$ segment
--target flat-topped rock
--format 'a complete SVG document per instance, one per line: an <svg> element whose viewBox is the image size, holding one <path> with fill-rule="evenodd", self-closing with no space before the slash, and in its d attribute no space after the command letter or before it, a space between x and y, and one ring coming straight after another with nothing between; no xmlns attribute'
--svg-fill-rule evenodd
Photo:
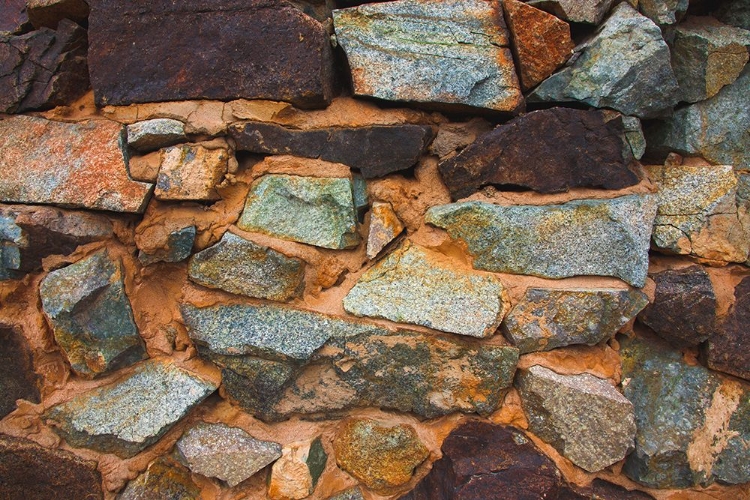
<svg viewBox="0 0 750 500"><path fill-rule="evenodd" d="M366 251L368 258L373 259L389 244L403 232L404 226L394 211L390 203L384 202L373 202L370 214L370 223Z"/></svg>

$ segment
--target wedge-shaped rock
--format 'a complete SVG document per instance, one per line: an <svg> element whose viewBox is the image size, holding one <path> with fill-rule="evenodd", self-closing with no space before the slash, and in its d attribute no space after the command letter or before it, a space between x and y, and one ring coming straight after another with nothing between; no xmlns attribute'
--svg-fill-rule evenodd
<svg viewBox="0 0 750 500"><path fill-rule="evenodd" d="M326 248L341 249L356 246L360 240L354 206L351 180L344 178L317 178L286 175L265 175L253 183L247 198L243 212L237 224L243 230L260 232L281 238Z"/></svg>
<svg viewBox="0 0 750 500"><path fill-rule="evenodd" d="M524 102L514 68L507 31L500 7L477 0L400 0L393 2L364 5L332 12L337 40L346 53L351 71L355 94L391 100L462 105L514 113L522 110Z"/></svg>
<svg viewBox="0 0 750 500"><path fill-rule="evenodd" d="M56 423L54 428L71 446L89 448L105 453L113 453L121 457L132 457L155 442L194 407L218 388L214 383L175 365L168 360L156 359L143 362L130 374L112 383L79 395L69 401L52 407L45 415L46 420Z"/></svg>
<svg viewBox="0 0 750 500"><path fill-rule="evenodd" d="M169 457L162 457L148 465L146 471L130 482L116 500L154 500L166 498L184 500L199 500L201 496L201 490L192 480L190 471L175 460Z"/></svg>
<svg viewBox="0 0 750 500"><path fill-rule="evenodd" d="M736 287L734 293L735 300L727 316L717 330L709 338L706 346L707 364L709 368L731 374L750 381L750 331L748 327L750 323L750 278L746 277Z"/></svg>
<svg viewBox="0 0 750 500"><path fill-rule="evenodd" d="M578 23L599 24L604 17L609 11L615 0L530 0L526 3L547 11L564 20Z"/></svg>
<svg viewBox="0 0 750 500"><path fill-rule="evenodd" d="M0 201L39 204L52 204L121 212L143 212L153 185L133 181L129 178L122 148L122 125L106 120L92 120L76 123L62 123L29 116L17 116L0 120Z"/></svg>
<svg viewBox="0 0 750 500"><path fill-rule="evenodd" d="M590 472L596 472L621 460L633 449L636 430L632 404L607 381L589 374L573 375L561 375L541 366L535 365L527 369L520 370L516 384L521 396L523 407L529 421L529 430L551 445L575 464Z"/></svg>
<svg viewBox="0 0 750 500"><path fill-rule="evenodd" d="M326 465L328 457L323 447L320 435L311 441L304 441L292 443L284 447L281 458L273 464L269 481L268 495L271 500L301 500L311 495Z"/></svg>
<svg viewBox="0 0 750 500"><path fill-rule="evenodd" d="M398 218L389 202L374 202L372 206L369 231L366 251L368 258L373 259L404 230L404 226Z"/></svg>
<svg viewBox="0 0 750 500"><path fill-rule="evenodd" d="M593 38L575 49L576 54L567 66L540 84L528 97L529 102L570 102L587 104L599 108L612 108L625 114L646 118L654 117L669 109L677 103L678 93L678 84L670 64L670 51L658 27L651 20L635 11L626 1L614 8L612 15L600 26Z"/></svg>
<svg viewBox="0 0 750 500"><path fill-rule="evenodd" d="M141 121L127 126L127 138L128 146L140 152L147 152L170 146L186 140L185 129L184 123L178 120L165 118L158 118Z"/></svg>
<svg viewBox="0 0 750 500"><path fill-rule="evenodd" d="M32 355L27 339L16 329L6 325L0 324L0 420L16 409L16 401L21 398L34 403L40 403L40 396L38 384L39 378L34 371Z"/></svg>
<svg viewBox="0 0 750 500"><path fill-rule="evenodd" d="M208 201L220 198L215 187L221 183L228 169L228 164L231 153L225 148L209 148L199 144L182 144L160 150L160 163L155 192L156 198L162 200L201 200Z"/></svg>
<svg viewBox="0 0 750 500"><path fill-rule="evenodd" d="M491 274L457 269L445 261L440 254L408 242L400 248L394 251L363 274L344 299L343 304L346 311L355 315L389 319L396 322L411 323L447 332L476 337L488 337L494 334L509 308L507 294L500 280Z"/></svg>
<svg viewBox="0 0 750 500"><path fill-rule="evenodd" d="M631 195L607 200L578 200L559 205L535 206L502 206L479 202L466 202L432 207L426 214L426 222L446 229L451 238L463 241L474 259L473 267L490 271L558 278L580 275L616 276L638 288L645 284L648 266L648 252L652 226L656 211L656 203L652 196Z"/></svg>
<svg viewBox="0 0 750 500"><path fill-rule="evenodd" d="M527 290L524 297L513 309L503 323L503 332L522 353L550 350L562 346L578 344L594 345L612 336L638 313L648 302L647 296L642 292L635 290L601 289L550 289L532 288Z"/></svg>

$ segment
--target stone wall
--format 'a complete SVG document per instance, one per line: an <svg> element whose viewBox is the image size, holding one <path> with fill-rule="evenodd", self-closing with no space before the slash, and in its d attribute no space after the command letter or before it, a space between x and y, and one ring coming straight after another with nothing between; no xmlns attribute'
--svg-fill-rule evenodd
<svg viewBox="0 0 750 500"><path fill-rule="evenodd" d="M401 0L375 3L347 0L133 0L9 0L0 5L0 288L0 498L7 499L565 499L750 499L750 67L748 1L485 0Z"/></svg>

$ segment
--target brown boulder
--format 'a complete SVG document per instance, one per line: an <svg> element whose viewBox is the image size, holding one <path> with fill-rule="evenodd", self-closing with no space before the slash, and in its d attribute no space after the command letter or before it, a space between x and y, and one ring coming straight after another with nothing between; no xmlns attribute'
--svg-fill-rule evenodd
<svg viewBox="0 0 750 500"><path fill-rule="evenodd" d="M4 325L0 325L0 419L16 409L16 399L24 399L36 403L40 402L40 397L37 382L38 377L34 371L31 353L26 339L15 329ZM2 479L0 479L0 492L2 492Z"/></svg>
<svg viewBox="0 0 750 500"><path fill-rule="evenodd" d="M727 317L717 332L708 339L706 351L708 368L731 374L745 379L750 380L750 332L747 327L750 323L750 277L745 277L735 289L735 301Z"/></svg>

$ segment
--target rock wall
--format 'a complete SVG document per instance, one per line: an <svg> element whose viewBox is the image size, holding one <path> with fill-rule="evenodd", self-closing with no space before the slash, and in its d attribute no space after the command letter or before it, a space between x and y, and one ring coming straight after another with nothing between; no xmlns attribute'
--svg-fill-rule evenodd
<svg viewBox="0 0 750 500"><path fill-rule="evenodd" d="M750 67L748 1L554 0L402 0L374 3L346 0L132 0L11 0L0 5L0 256L0 498L7 499L563 499L750 499Z"/></svg>

